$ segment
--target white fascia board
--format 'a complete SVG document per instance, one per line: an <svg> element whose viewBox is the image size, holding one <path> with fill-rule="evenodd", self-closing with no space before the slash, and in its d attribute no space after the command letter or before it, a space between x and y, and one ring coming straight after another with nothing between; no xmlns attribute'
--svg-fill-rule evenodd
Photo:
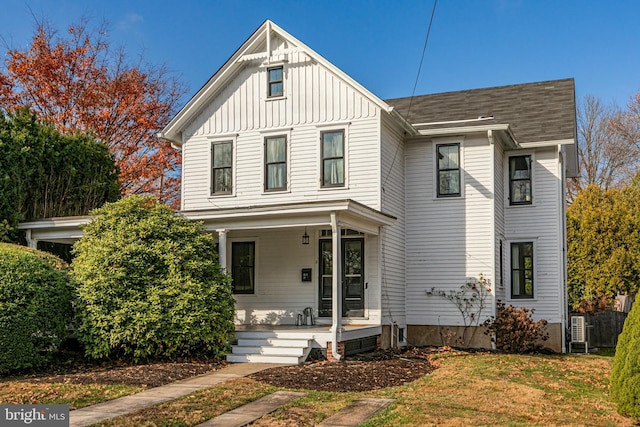
<svg viewBox="0 0 640 427"><path fill-rule="evenodd" d="M384 111L390 114L394 109L349 76L313 50L271 21L267 20L252 35L231 57L187 103L162 130L158 135L162 138L166 139L181 147L183 142L180 136L182 129L194 116L207 101L216 93L217 89L227 81L236 71L244 66L242 59L262 40L264 33L270 29L278 33L292 45L306 54L349 84L357 91Z"/></svg>
<svg viewBox="0 0 640 427"><path fill-rule="evenodd" d="M183 142L180 136L182 129L193 117L215 92L218 87L227 80L229 75L234 73L234 71L245 66L237 61L256 45L261 40L261 36L267 29L268 19L259 27L205 84L185 105L159 133L159 137L166 139L179 146L182 146Z"/></svg>
<svg viewBox="0 0 640 427"><path fill-rule="evenodd" d="M524 148L547 147L561 145L568 145L575 144L575 139L564 139L562 140L543 141L531 142L524 142L519 144Z"/></svg>
<svg viewBox="0 0 640 427"><path fill-rule="evenodd" d="M439 136L463 134L476 133L485 133L490 130L493 131L510 131L509 124L490 124L492 125L470 126L452 127L446 128L424 129L419 129L418 131L421 136Z"/></svg>
<svg viewBox="0 0 640 427"><path fill-rule="evenodd" d="M90 222L92 218L91 216L75 216L71 217L56 217L20 223L17 228L22 230L31 229L51 229L60 228L79 227Z"/></svg>
<svg viewBox="0 0 640 427"><path fill-rule="evenodd" d="M367 207L351 200L334 201L304 203L285 205L275 205L228 209L201 211L182 211L182 215L191 220L203 221L206 229L215 229L219 228L236 229L281 228L300 226L330 225L330 213L335 213L348 224L360 224L360 228L364 227L368 231L374 230L377 235L377 227L391 225L397 220L391 216Z"/></svg>

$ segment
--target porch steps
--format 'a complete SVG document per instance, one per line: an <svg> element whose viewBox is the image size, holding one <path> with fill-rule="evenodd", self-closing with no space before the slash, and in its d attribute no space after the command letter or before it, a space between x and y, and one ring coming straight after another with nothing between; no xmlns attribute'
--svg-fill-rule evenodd
<svg viewBox="0 0 640 427"><path fill-rule="evenodd" d="M237 345L232 346L232 354L228 354L226 358L228 362L236 363L249 362L269 363L288 364L299 364L305 361L311 350L313 337L311 334L305 334L280 331L236 331Z"/></svg>

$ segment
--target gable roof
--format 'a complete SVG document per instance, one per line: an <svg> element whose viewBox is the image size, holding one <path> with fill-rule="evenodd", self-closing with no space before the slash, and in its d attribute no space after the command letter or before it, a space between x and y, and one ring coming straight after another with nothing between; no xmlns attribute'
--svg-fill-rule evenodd
<svg viewBox="0 0 640 427"><path fill-rule="evenodd" d="M414 130L391 107L337 67L271 21L266 20L240 47L227 61L188 102L173 118L157 136L169 140L176 145L182 145L182 131L213 98L226 83L242 70L247 61L264 59L268 61L273 58L278 58L292 51L301 51L344 81L363 96L383 110L395 117L408 129ZM288 47L283 50L272 50L270 44L272 33L274 33L286 41Z"/></svg>
<svg viewBox="0 0 640 427"><path fill-rule="evenodd" d="M416 96L412 102L410 97L385 100L392 106L420 131L434 129L481 126L496 124L507 124L518 144L531 144L544 142L573 143L576 139L575 96L574 78L513 85Z"/></svg>

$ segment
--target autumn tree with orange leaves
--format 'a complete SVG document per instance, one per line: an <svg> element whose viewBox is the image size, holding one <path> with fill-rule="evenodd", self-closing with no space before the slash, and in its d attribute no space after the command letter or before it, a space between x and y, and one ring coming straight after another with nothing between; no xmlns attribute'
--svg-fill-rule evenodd
<svg viewBox="0 0 640 427"><path fill-rule="evenodd" d="M171 147L169 142L160 139L155 135L173 116L180 98L185 92L184 85L163 66L148 65L142 62L131 63L123 50L111 50L106 33L102 27L91 31L85 23L70 26L65 35L58 34L45 22L36 22L34 35L28 50L8 49L4 69L0 73L0 109L11 112L27 106L40 118L51 123L64 133L88 133L106 144L115 156L120 172L119 178L122 194L146 194L156 196L159 200L175 207L179 205L180 177L179 171L181 160L179 152Z"/></svg>

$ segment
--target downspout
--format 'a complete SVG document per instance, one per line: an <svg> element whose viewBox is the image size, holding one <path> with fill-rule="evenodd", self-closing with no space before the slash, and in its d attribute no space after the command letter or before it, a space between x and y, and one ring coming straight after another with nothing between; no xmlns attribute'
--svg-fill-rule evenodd
<svg viewBox="0 0 640 427"><path fill-rule="evenodd" d="M561 240L559 248L562 252L561 261L562 280L561 301L561 337L562 353L566 353L566 329L569 314L567 296L567 253L566 230L566 204L565 193L566 183L564 161L562 154L562 145L558 144L558 172L560 177L559 190L561 213L561 228L560 232Z"/></svg>
<svg viewBox="0 0 640 427"><path fill-rule="evenodd" d="M331 352L334 360L338 361L342 359L338 351L339 336L341 333L341 281L341 256L340 233L335 212L330 213L332 233L332 251L333 255L332 270L332 325L331 338L332 348Z"/></svg>
<svg viewBox="0 0 640 427"><path fill-rule="evenodd" d="M492 189L492 201L490 210L492 227L491 232L492 244L491 242L492 252L492 260L491 264L492 268L492 276L494 282L491 287L493 291L492 296L492 314L493 318L497 318L497 311L496 290L497 286L496 269L496 202L495 193L496 189L495 164L496 160L495 151L496 153L495 137L492 130L488 130L487 135L490 146L491 181ZM495 349L495 344L492 339L492 348Z"/></svg>

